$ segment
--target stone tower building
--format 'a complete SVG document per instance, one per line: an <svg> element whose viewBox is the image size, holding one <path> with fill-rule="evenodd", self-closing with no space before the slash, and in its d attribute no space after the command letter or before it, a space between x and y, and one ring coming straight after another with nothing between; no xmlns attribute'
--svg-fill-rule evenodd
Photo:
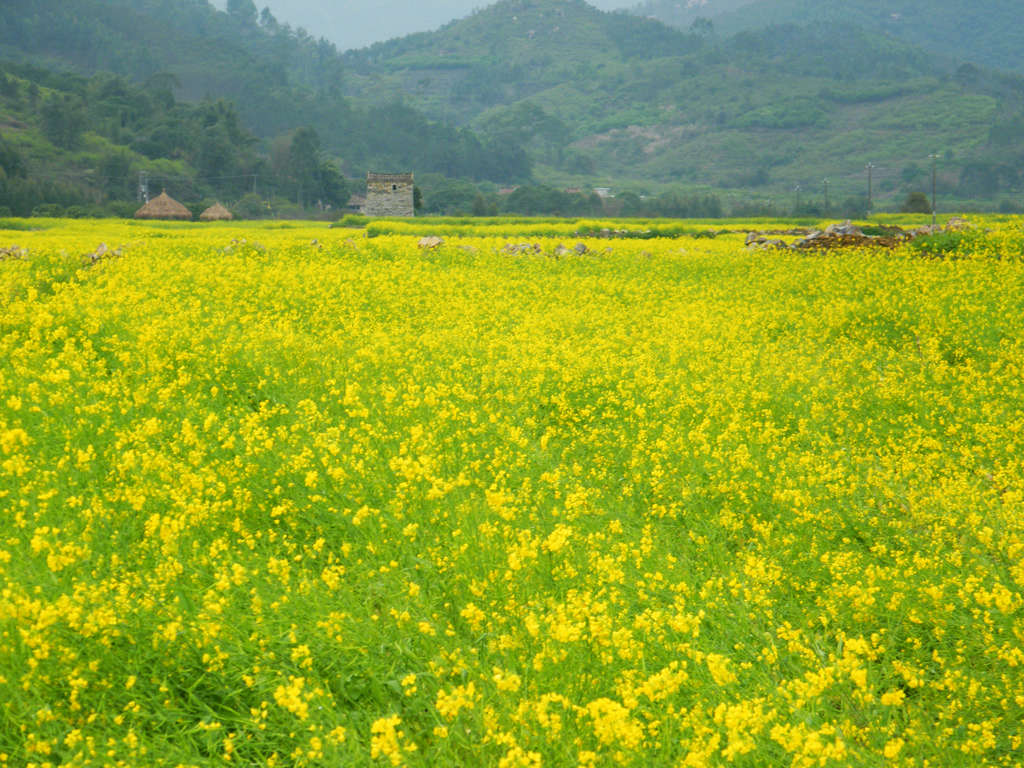
<svg viewBox="0 0 1024 768"><path fill-rule="evenodd" d="M413 174L385 174L367 173L367 194L363 212L366 216L387 217L411 217L415 216L414 205L414 183Z"/></svg>

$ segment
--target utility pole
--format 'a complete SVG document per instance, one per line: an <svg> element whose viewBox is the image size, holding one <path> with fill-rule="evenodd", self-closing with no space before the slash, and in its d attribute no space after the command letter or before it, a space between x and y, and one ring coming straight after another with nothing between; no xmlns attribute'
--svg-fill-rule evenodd
<svg viewBox="0 0 1024 768"><path fill-rule="evenodd" d="M139 178L138 198L141 203L145 204L149 202L148 172L144 171L140 171Z"/></svg>
<svg viewBox="0 0 1024 768"><path fill-rule="evenodd" d="M829 181L826 177L824 180L824 192L825 198L824 211L826 218L829 214L830 207L829 192Z"/></svg>
<svg viewBox="0 0 1024 768"><path fill-rule="evenodd" d="M933 233L936 228L936 179L938 154L933 153L929 156L932 162L932 227Z"/></svg>
<svg viewBox="0 0 1024 768"><path fill-rule="evenodd" d="M865 166L868 173L868 207L869 215L873 207L873 171L876 166L870 162Z"/></svg>

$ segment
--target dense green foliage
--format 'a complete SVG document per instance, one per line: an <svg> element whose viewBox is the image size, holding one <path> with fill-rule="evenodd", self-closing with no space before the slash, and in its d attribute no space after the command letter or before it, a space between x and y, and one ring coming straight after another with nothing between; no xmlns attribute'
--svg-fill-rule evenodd
<svg viewBox="0 0 1024 768"><path fill-rule="evenodd" d="M249 0L233 0L222 13L205 0L12 0L0 8L0 56L48 68L20 72L21 102L3 104L15 122L0 124L7 150L20 158L3 162L5 185L37 190L11 209L34 210L42 201L65 206L132 197L138 170L173 179L167 186L190 199L224 196L251 215L270 212L262 198L277 197L277 209L320 202L336 207L346 196L339 173L358 178L367 170L414 170L420 183L424 214L556 213L599 215L592 190L610 186L616 197L603 200L600 215L715 215L715 210L747 215L899 209L910 194L930 192L929 155L938 153L937 190L944 208L1017 210L1024 178L1024 78L957 62L955 45L938 56L881 32L857 3L851 12L861 24L835 24L832 4L798 15L798 0L771 4L792 11L740 26L702 20L679 29L624 13L602 13L582 0L504 0L440 29L340 54L328 43L280 22ZM68 194L69 178L79 188L86 171L92 173L87 201ZM86 81L49 73L57 67L82 73L117 72ZM296 131L305 128L318 140L292 151ZM706 6L707 13L730 10L729 2ZM524 187L512 195L498 195L499 187ZM321 162L307 162L313 145ZM870 191L865 167L874 165Z"/></svg>
<svg viewBox="0 0 1024 768"><path fill-rule="evenodd" d="M347 187L335 165L321 150L315 130L305 127L281 139L283 156L278 163L258 153L257 140L245 127L231 102L206 100L193 104L176 102L167 79L155 78L141 88L118 76L102 74L89 78L14 65L0 65L0 103L7 118L0 134L0 205L19 215L64 212L74 215L105 213L123 215L135 210L141 172L147 174L154 194L164 188L175 197L201 206L203 199L239 200L261 187L283 201L338 207L348 199Z"/></svg>
<svg viewBox="0 0 1024 768"><path fill-rule="evenodd" d="M556 186L614 186L654 195L671 186L744 190L792 209L792 191L798 183L824 207L822 178L829 178L835 201L866 193L866 163L875 163L873 200L897 209L909 192L921 191L922 179L903 172L926 163L929 153L942 153L939 188L947 201L954 195L960 202L992 200L1023 189L1013 170L1024 156L1024 135L1018 130L1024 105L1024 80L956 63L867 28L811 22L752 29L728 37L699 25L685 31L671 31L651 20L600 12L580 0L504 0L436 32L415 35L346 54L346 89L357 100L403 99L436 116L454 115L488 137L525 144L538 166L538 178Z"/></svg>
<svg viewBox="0 0 1024 768"><path fill-rule="evenodd" d="M948 57L1000 69L1024 72L1024 27L1020 22L1021 4L1016 0L888 0L883 3L876 0L747 0L743 4L731 0L720 0L700 9L701 14L708 16L719 33L728 34L741 30L758 29L769 25L821 21L831 24L838 44L852 28L859 27L892 37ZM685 28L691 23L679 10L674 0L651 0L642 6L642 13Z"/></svg>
<svg viewBox="0 0 1024 768"><path fill-rule="evenodd" d="M325 150L340 157L344 172L357 176L368 170L415 168L474 179L516 180L530 177L530 161L520 147L486 142L469 130L438 120L429 120L415 110L393 102L364 107L352 104L342 93L343 61L332 44L278 22L268 11L257 15L253 3L233 3L228 13L218 11L206 0L12 0L0 6L0 57L70 68L81 73L114 72L138 83L176 83L178 95L191 100L212 96L232 100L245 127L264 140L287 135L300 126L311 126L321 137Z"/></svg>

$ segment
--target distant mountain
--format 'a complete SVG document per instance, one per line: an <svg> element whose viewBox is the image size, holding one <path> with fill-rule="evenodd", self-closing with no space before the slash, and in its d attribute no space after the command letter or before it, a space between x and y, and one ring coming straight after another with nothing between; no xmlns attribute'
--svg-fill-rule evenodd
<svg viewBox="0 0 1024 768"><path fill-rule="evenodd" d="M0 58L72 70L87 75L107 69L125 76L148 92L178 83L177 97L231 99L243 124L261 140L258 159L274 169L286 164L289 143L302 125L316 129L326 154L352 176L369 169L406 169L504 185L539 180L566 187L614 186L644 193L685 186L693 191L736 190L737 196L779 200L824 193L825 178L835 199L867 193L866 164L874 164L872 197L892 204L923 186L931 154L938 154L939 185L947 199L995 201L1024 191L1024 78L964 62L836 18L727 32L729 14L683 30L631 14L602 12L582 0L503 0L438 29L340 54L330 44L283 24L249 0L232 0L230 13L219 12L205 0L5 0L0 7ZM139 153L154 162L153 148L165 143L156 125L128 114ZM741 12L780 7L798 0L758 0ZM182 147L196 173L211 164ZM71 99L87 96L88 86L70 86ZM707 8L721 8L738 0L708 0ZM26 113L27 130L31 131L42 116ZM104 125L115 145L123 138ZM13 148L27 148L25 133Z"/></svg>
<svg viewBox="0 0 1024 768"><path fill-rule="evenodd" d="M418 32L435 29L455 19L468 15L483 4L478 0L432 0L426 3L419 0L348 0L340 10L337 4L318 0L260 0L259 7L266 6L283 21L312 30L344 49L357 48ZM605 10L628 7L631 3L627 0L593 0L592 5ZM226 7L226 0L215 0L213 4L222 9Z"/></svg>
<svg viewBox="0 0 1024 768"><path fill-rule="evenodd" d="M306 125L316 129L327 151L339 159L348 173L358 175L370 168L399 170L414 167L458 177L506 181L530 178L529 160L521 148L509 145L487 146L471 131L428 119L410 107L397 103L379 103L368 109L350 102L342 92L345 76L342 59L334 46L279 22L269 11L258 12L252 0L233 1L231 14L217 10L206 0L4 0L0 7L0 59L71 71L86 76L106 70L140 83L171 80L177 97L192 100L208 97L232 99L245 125L268 144Z"/></svg>
<svg viewBox="0 0 1024 768"><path fill-rule="evenodd" d="M877 165L875 193L895 198L923 184L922 167L932 152L942 154L941 185L966 197L1022 188L1015 166L1024 156L1024 138L1012 132L1024 111L1024 79L973 67L957 67L954 61L855 25L782 25L725 36L700 28L685 33L655 21L618 13L602 13L580 0L504 0L444 28L346 53L346 88L355 100L404 100L432 115L456 120L493 139L526 142L544 177L582 184L588 180L649 185L677 183L718 188L758 188L768 195L791 195L797 185L821 191L826 176L835 195L866 192L866 164Z"/></svg>
<svg viewBox="0 0 1024 768"><path fill-rule="evenodd" d="M588 89L622 65L637 65L652 59L676 56L699 49L702 41L662 24L621 13L603 13L582 0L503 0L433 32L417 34L345 53L344 59L348 72L347 86L356 93L370 98L408 94L419 104L430 105L438 112L466 121L488 107L511 103L568 82ZM615 108L596 93L587 110L598 114Z"/></svg>
<svg viewBox="0 0 1024 768"><path fill-rule="evenodd" d="M681 29L689 29L699 19L710 20L722 14L739 8L752 2L752 0L646 0L631 8L630 12L638 16L651 18Z"/></svg>
<svg viewBox="0 0 1024 768"><path fill-rule="evenodd" d="M684 29L689 27L697 15L710 19L721 34L760 29L771 25L821 22L833 25L837 36L852 26L862 27L959 60L998 69L1024 72L1024 25L1021 21L1022 5L1020 0L839 0L681 0L648 0L633 10L639 15L650 16Z"/></svg>

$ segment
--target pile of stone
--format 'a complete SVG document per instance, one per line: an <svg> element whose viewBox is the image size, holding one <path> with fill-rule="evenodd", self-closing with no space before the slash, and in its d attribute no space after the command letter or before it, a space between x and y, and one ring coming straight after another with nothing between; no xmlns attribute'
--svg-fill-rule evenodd
<svg viewBox="0 0 1024 768"><path fill-rule="evenodd" d="M595 232L590 231L582 232L576 232L574 236L581 237L579 236L593 237L607 239L652 239L656 234L649 230L639 230L617 229L604 228Z"/></svg>
<svg viewBox="0 0 1024 768"><path fill-rule="evenodd" d="M906 230L897 226L882 228L881 234L869 235L849 221L831 225L823 230L793 230L781 232L750 232L747 237L746 244L748 248L760 250L767 249L792 250L831 250L844 248L875 247L891 249L916 238L944 232L960 232L970 228L968 222L958 217L949 221L945 227L935 227L927 226ZM770 235L782 235L799 236L797 240L789 242Z"/></svg>
<svg viewBox="0 0 1024 768"><path fill-rule="evenodd" d="M892 235L873 236L865 234L861 229L853 225L849 220L841 224L832 224L822 231L813 231L792 244L793 248L801 250L827 250L867 246L876 246L888 248L893 248L903 239L905 234L902 230L893 232Z"/></svg>
<svg viewBox="0 0 1024 768"><path fill-rule="evenodd" d="M507 254L513 255L533 253L540 254L542 251L540 244L520 243L516 244L510 243L503 247L502 251Z"/></svg>
<svg viewBox="0 0 1024 768"><path fill-rule="evenodd" d="M585 243L579 242L571 249L560 243L556 248L554 252L555 257L559 258L563 256L568 256L573 254L578 255L584 255L591 251L590 250Z"/></svg>
<svg viewBox="0 0 1024 768"><path fill-rule="evenodd" d="M8 260L22 260L27 259L29 254L28 250L15 245L7 248L0 248L0 262Z"/></svg>
<svg viewBox="0 0 1024 768"><path fill-rule="evenodd" d="M105 243L100 243L98 247L92 252L83 255L86 266L91 266L95 265L101 261L112 258L120 258L123 254L123 246L113 250L109 249Z"/></svg>
<svg viewBox="0 0 1024 768"><path fill-rule="evenodd" d="M244 237L231 240L229 245L221 249L224 254L231 254L240 251L253 251L261 253L266 253L266 247L256 241L249 241Z"/></svg>

